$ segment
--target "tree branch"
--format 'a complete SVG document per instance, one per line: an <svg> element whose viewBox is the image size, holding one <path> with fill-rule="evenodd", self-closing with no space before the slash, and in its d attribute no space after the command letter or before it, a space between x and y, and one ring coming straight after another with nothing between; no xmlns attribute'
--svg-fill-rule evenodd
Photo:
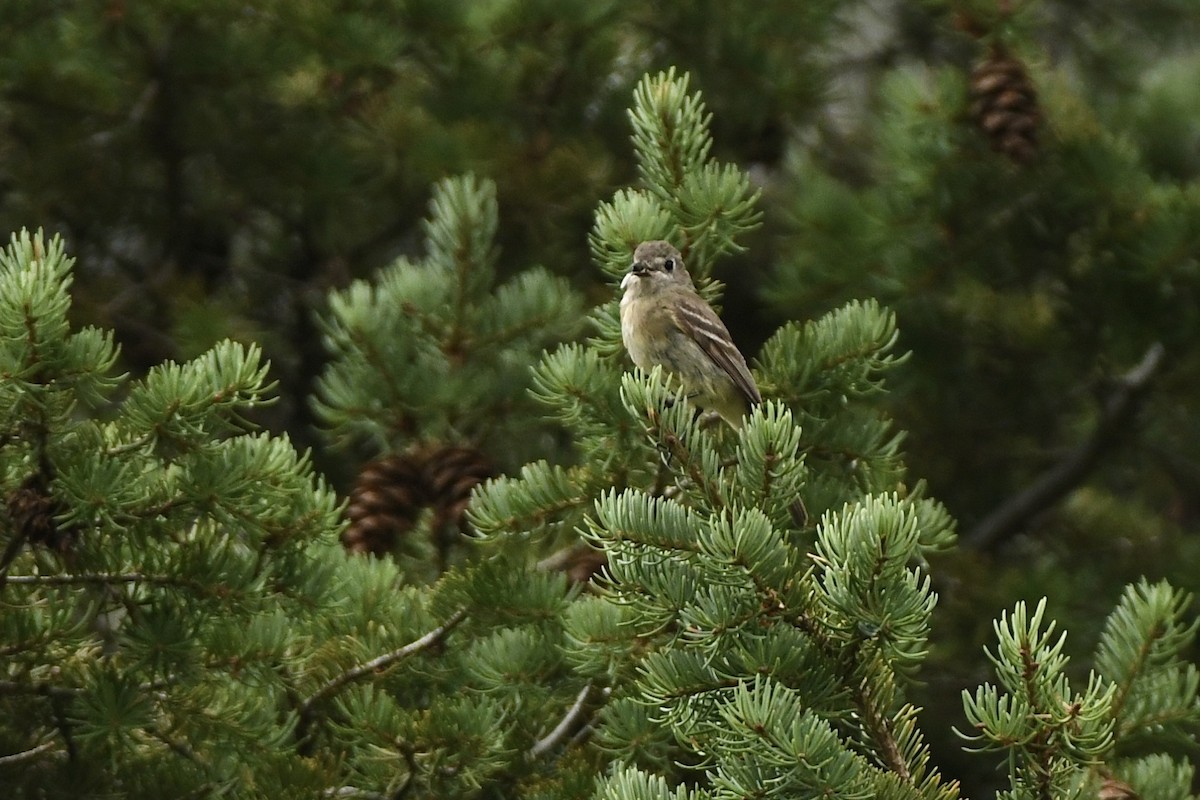
<svg viewBox="0 0 1200 800"><path fill-rule="evenodd" d="M27 761L35 759L41 754L54 748L54 741L47 741L30 749L16 753L0 756L0 768L12 766Z"/></svg>
<svg viewBox="0 0 1200 800"><path fill-rule="evenodd" d="M406 658L436 645L455 627L464 620L467 615L466 609L460 609L441 625L397 650L379 656L344 672L336 676L327 682L301 704L299 711L301 718L307 720L311 719L314 707L353 681L385 668Z"/></svg>
<svg viewBox="0 0 1200 800"><path fill-rule="evenodd" d="M1165 350L1161 343L1154 343L1136 366L1116 380L1114 388L1104 400L1100 417L1090 437L1072 450L1060 461L1019 492L1003 502L961 539L964 545L981 549L990 549L1020 530L1033 516L1051 506L1081 483L1099 461L1102 454L1115 445L1128 428L1163 361Z"/></svg>
<svg viewBox="0 0 1200 800"><path fill-rule="evenodd" d="M33 694L48 697L55 697L72 698L82 694L84 690L79 688L56 686L44 682L28 683L22 683L14 681L0 680L0 696L23 695Z"/></svg>
<svg viewBox="0 0 1200 800"><path fill-rule="evenodd" d="M322 797L338 800L389 800L389 796L380 793L351 786L344 786L340 787L333 787L325 789L322 793Z"/></svg>
<svg viewBox="0 0 1200 800"><path fill-rule="evenodd" d="M13 537L8 544L0 558L0 589L3 589L6 584L11 580L8 576L8 572L9 568L20 552L27 539L27 534L23 531L18 531L13 533Z"/></svg>
<svg viewBox="0 0 1200 800"><path fill-rule="evenodd" d="M139 583L187 588L206 593L211 588L197 582L166 575L150 575L139 573L127 573L125 574L74 574L9 576L6 583L18 585L65 585Z"/></svg>
<svg viewBox="0 0 1200 800"><path fill-rule="evenodd" d="M528 752L528 757L532 759L541 757L556 747L571 735L586 712L585 710L594 688L590 680L579 692L574 703L559 723L544 737L535 743Z"/></svg>
<svg viewBox="0 0 1200 800"><path fill-rule="evenodd" d="M864 728L879 749L879 753L887 768L906 783L912 783L912 772L902 753L896 738L891 721L878 706L866 681L862 681L854 691L855 704L862 715Z"/></svg>

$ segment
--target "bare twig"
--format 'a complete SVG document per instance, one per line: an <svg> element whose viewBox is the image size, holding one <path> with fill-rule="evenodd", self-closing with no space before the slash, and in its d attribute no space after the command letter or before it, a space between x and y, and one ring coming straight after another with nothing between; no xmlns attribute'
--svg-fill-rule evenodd
<svg viewBox="0 0 1200 800"><path fill-rule="evenodd" d="M54 741L48 741L30 749L16 753L0 756L0 768L16 765L28 761L36 759L39 755L50 750L54 747Z"/></svg>
<svg viewBox="0 0 1200 800"><path fill-rule="evenodd" d="M569 737L581 721L586 712L586 706L591 697L594 687L589 681L579 692L574 703L560 722L544 737L535 743L528 752L529 758L537 758L544 755Z"/></svg>
<svg viewBox="0 0 1200 800"><path fill-rule="evenodd" d="M1006 500L974 527L961 541L965 545L981 549L991 548L1021 529L1030 518L1055 503L1080 483L1097 464L1102 454L1117 443L1139 408L1141 400L1161 366L1166 351L1159 342L1150 347L1137 365L1118 379L1109 395L1105 398L1100 417L1090 437L1068 453L1065 457L1022 490Z"/></svg>
<svg viewBox="0 0 1200 800"><path fill-rule="evenodd" d="M562 571L568 568L573 561L578 558L581 553L585 552L587 546L581 543L576 543L563 548L542 559L536 563L536 569L540 571L553 572Z"/></svg>
<svg viewBox="0 0 1200 800"><path fill-rule="evenodd" d="M54 748L55 743L51 740L38 745L30 749L7 755L0 756L0 768L11 766L35 759L40 755Z"/></svg>
<svg viewBox="0 0 1200 800"><path fill-rule="evenodd" d="M19 531L14 533L13 537L8 544L0 558L0 589L3 589L6 584L12 580L8 575L9 568L20 552L26 541L28 535L23 531Z"/></svg>
<svg viewBox="0 0 1200 800"><path fill-rule="evenodd" d="M460 609L441 625L397 650L384 654L344 672L329 680L301 704L299 713L303 719L310 719L316 705L334 694L351 682L380 670L429 648L437 644L467 616L466 609Z"/></svg>
<svg viewBox="0 0 1200 800"><path fill-rule="evenodd" d="M44 682L26 683L4 680L0 680L0 696L11 695L33 694L49 697L59 697L70 698L75 697L83 693L82 689L68 687L54 686Z"/></svg>
<svg viewBox="0 0 1200 800"><path fill-rule="evenodd" d="M124 574L73 574L8 576L7 583L18 585L62 585L139 583L183 587L202 592L209 591L209 587L194 581L166 575L150 575L139 573L126 573Z"/></svg>
<svg viewBox="0 0 1200 800"><path fill-rule="evenodd" d="M389 800L388 796L380 793L351 786L344 786L340 787L333 787L325 789L322 793L323 797L333 800Z"/></svg>

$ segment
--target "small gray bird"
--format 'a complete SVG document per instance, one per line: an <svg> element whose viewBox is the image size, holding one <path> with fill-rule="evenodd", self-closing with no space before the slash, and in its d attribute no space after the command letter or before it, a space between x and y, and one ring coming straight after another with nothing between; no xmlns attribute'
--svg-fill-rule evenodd
<svg viewBox="0 0 1200 800"><path fill-rule="evenodd" d="M714 410L734 428L739 428L745 415L753 405L761 403L761 397L744 358L734 344L726 327L710 306L696 291L678 250L667 241L647 241L636 247L631 268L620 284L624 292L620 305L623 342L634 363L645 371L657 365L679 378L693 404L704 410Z"/></svg>

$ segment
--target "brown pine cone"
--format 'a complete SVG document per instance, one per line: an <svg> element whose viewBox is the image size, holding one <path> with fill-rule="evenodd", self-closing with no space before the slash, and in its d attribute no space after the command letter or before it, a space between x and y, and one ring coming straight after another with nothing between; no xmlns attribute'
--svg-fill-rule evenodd
<svg viewBox="0 0 1200 800"><path fill-rule="evenodd" d="M571 584L586 584L594 577L602 573L608 563L606 554L583 543L578 543L556 552L538 563L538 569L564 573Z"/></svg>
<svg viewBox="0 0 1200 800"><path fill-rule="evenodd" d="M569 581L574 584L588 583L595 576L601 573L608 564L606 554L600 551L589 549L580 553L567 565L566 572Z"/></svg>
<svg viewBox="0 0 1200 800"><path fill-rule="evenodd" d="M346 514L350 523L341 536L345 549L357 553L368 553L381 556L393 551L400 538L411 530L428 500L423 472L423 458L413 454L388 456L364 465L351 492Z"/></svg>
<svg viewBox="0 0 1200 800"><path fill-rule="evenodd" d="M971 116L987 138L993 150L1005 155L1013 161L1022 164L1028 163L1036 156L1038 148L1037 136L1041 115L1036 93L1023 62L997 47L972 71L970 82Z"/></svg>
<svg viewBox="0 0 1200 800"><path fill-rule="evenodd" d="M1139 800L1139 796L1130 785L1112 776L1107 776L1103 782L1098 792L1098 796L1099 800Z"/></svg>
<svg viewBox="0 0 1200 800"><path fill-rule="evenodd" d="M39 475L31 475L9 494L6 504L11 523L17 536L32 544L40 544L62 553L70 549L74 538L74 530L60 528L55 518L62 510L46 488L43 478Z"/></svg>
<svg viewBox="0 0 1200 800"><path fill-rule="evenodd" d="M426 457L423 471L428 493L428 502L434 508L433 535L448 544L451 528L456 532L462 529L463 516L474 487L497 473L486 455L476 449L450 445L430 451Z"/></svg>
<svg viewBox="0 0 1200 800"><path fill-rule="evenodd" d="M431 533L443 560L455 534L462 529L463 514L474 486L496 474L490 460L480 451L466 447L449 445L433 447L385 457L369 463L361 470L347 507L348 526L342 536L343 545L352 552L381 556L395 550L402 536L412 530L426 506L432 508Z"/></svg>

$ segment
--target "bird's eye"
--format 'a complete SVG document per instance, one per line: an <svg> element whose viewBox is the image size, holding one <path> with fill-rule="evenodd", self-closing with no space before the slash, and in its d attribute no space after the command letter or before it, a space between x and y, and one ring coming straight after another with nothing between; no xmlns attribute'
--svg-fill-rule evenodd
<svg viewBox="0 0 1200 800"><path fill-rule="evenodd" d="M668 272L672 272L676 265L674 258L666 258L663 263L664 269Z"/></svg>

